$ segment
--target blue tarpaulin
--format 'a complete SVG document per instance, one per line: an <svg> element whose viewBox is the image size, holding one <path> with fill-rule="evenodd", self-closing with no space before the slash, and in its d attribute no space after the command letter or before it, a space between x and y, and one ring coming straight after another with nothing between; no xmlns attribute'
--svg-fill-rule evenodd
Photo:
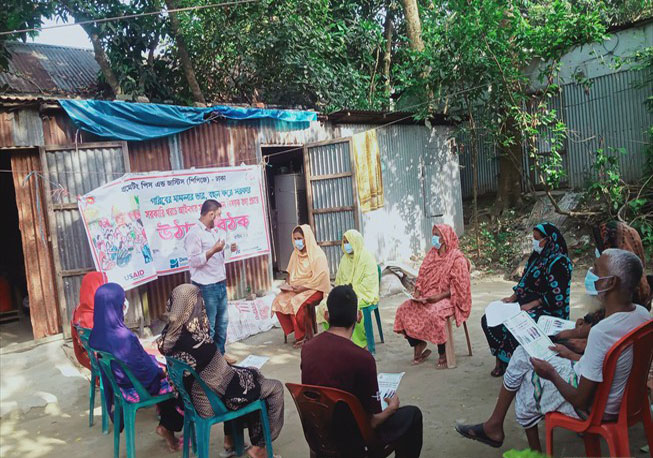
<svg viewBox="0 0 653 458"><path fill-rule="evenodd" d="M99 136L127 141L142 141L166 136L178 133L209 121L211 115L233 120L272 119L292 123L306 123L317 120L317 113L308 111L246 108L218 105L210 107L195 107L116 101L86 100L61 100L59 102L76 127ZM297 128L306 128L305 124Z"/></svg>

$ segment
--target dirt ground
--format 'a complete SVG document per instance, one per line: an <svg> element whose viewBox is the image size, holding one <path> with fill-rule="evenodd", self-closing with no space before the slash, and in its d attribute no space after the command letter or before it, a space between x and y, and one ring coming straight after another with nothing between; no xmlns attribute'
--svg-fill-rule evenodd
<svg viewBox="0 0 653 458"><path fill-rule="evenodd" d="M411 350L404 339L392 332L393 314L404 297L396 296L383 299L381 305L385 343L377 343L377 367L380 372L406 372L398 392L402 405L418 405L424 414L424 436L423 457L441 457L499 456L506 450L527 448L525 435L515 422L512 409L506 421L506 439L502 448L498 450L461 438L454 430L455 421L480 422L490 414L502 380L489 377L494 362L488 351L480 325L483 309L489 301L509 295L511 283L497 278L473 280L473 311L468 323L474 353L472 357L467 356L463 328L454 330L458 368L448 370L435 370L435 357L419 367L410 367ZM0 358L1 369L0 402L0 456L30 458L50 457L85 458L89 456L110 457L113 452L112 428L107 436L101 434L99 406L95 411L96 426L88 428L88 382L66 357L60 342L51 342L28 351L4 354ZM300 382L299 359L301 352L284 343L280 328L231 345L228 352L240 358L253 354L272 357L262 369L265 376L287 382ZM274 444L274 452L286 458L307 457L309 453L293 401L286 391L285 402L285 424L280 437ZM137 415L136 448L138 456L176 456L167 452L160 438L153 433L156 423L154 409L145 409ZM562 431L556 433L556 456L583 456L582 440L573 434ZM647 456L638 449L646 443L641 426L634 426L630 433L633 456ZM572 319L585 314L582 296L582 284L574 284ZM221 450L222 427L214 427L212 437L212 457ZM121 456L125 456L124 435L121 442ZM544 441L543 424L539 434Z"/></svg>

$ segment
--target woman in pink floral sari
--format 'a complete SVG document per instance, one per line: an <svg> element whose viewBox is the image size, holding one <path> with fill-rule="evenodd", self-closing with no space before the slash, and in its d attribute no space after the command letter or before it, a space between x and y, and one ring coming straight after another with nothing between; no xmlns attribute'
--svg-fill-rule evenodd
<svg viewBox="0 0 653 458"><path fill-rule="evenodd" d="M425 361L432 352L426 348L428 341L437 345L439 355L438 368L447 368L445 345L447 340L446 325L448 317L454 317L458 327L468 318L471 310L471 297L469 263L459 248L458 238L451 226L444 224L438 224L433 227L432 247L426 256L420 268L413 296L415 300L407 300L397 309L393 331L403 334L414 349L413 364L419 364Z"/></svg>

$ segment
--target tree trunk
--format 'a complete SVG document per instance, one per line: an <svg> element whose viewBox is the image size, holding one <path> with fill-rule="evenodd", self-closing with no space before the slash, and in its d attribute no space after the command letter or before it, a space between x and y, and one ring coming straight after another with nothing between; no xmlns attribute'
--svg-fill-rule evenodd
<svg viewBox="0 0 653 458"><path fill-rule="evenodd" d="M177 45L180 61L185 75L195 101L202 104L206 104L205 100L198 83L195 74L185 41L180 31L180 25L176 13L169 13L170 25L171 33ZM174 0L164 0L168 10L175 9L176 5Z"/></svg>
<svg viewBox="0 0 653 458"><path fill-rule="evenodd" d="M87 25L82 27L86 31L93 46L95 59L100 67L102 73L106 82L115 96L122 94L122 90L120 86L117 78L112 69L107 55L101 43L99 35L94 27Z"/></svg>
<svg viewBox="0 0 653 458"><path fill-rule="evenodd" d="M424 51L424 44L421 35L421 23L420 21L417 0L402 0L405 16L407 33L411 49L415 51Z"/></svg>
<svg viewBox="0 0 653 458"><path fill-rule="evenodd" d="M391 81L392 46L394 30L394 13L391 6L391 1L386 1L386 15L384 27L385 48L383 58L383 72L385 80L385 92L384 96L386 103L386 108L391 109L391 91L392 93Z"/></svg>
<svg viewBox="0 0 653 458"><path fill-rule="evenodd" d="M471 106L467 97L465 98L468 113L472 144L472 162L473 184L473 220L476 244L476 252L477 260L480 259L481 255L480 230L478 216L478 134Z"/></svg>
<svg viewBox="0 0 653 458"><path fill-rule="evenodd" d="M112 69L107 54L102 46L99 34L95 25L91 23L81 26L88 36L92 44L94 52L94 57L100 68L106 82L110 88L114 97L123 93L119 83L118 79ZM76 4L71 4L66 1L61 1L61 5L76 22L81 22L93 19L88 11L80 11Z"/></svg>
<svg viewBox="0 0 653 458"><path fill-rule="evenodd" d="M505 137L510 137L514 139L513 143L504 147L499 147L499 175L496 208L497 214L501 214L505 209L521 204L522 164L522 147L521 136L515 121L512 117L508 117L506 123L503 133Z"/></svg>

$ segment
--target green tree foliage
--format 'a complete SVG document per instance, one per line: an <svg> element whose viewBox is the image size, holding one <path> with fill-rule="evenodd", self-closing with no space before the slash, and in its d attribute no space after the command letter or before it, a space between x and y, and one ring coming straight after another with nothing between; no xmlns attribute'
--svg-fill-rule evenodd
<svg viewBox="0 0 653 458"><path fill-rule="evenodd" d="M51 15L53 11L53 2L46 0L7 0L0 9L0 31L4 31L19 30L39 27L43 16L47 17ZM0 70L5 70L8 56L4 44L8 40L25 40L29 37L34 37L37 33L33 32L26 32L14 35L0 35Z"/></svg>

